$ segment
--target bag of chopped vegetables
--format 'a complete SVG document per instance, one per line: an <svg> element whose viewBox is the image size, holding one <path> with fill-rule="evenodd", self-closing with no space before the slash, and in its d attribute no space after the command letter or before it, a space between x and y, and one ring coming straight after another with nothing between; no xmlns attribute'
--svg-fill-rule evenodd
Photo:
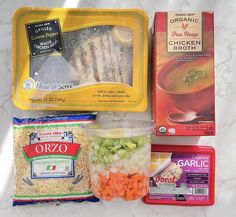
<svg viewBox="0 0 236 217"><path fill-rule="evenodd" d="M14 150L15 176L13 202L13 206L18 205L24 205L43 202L58 201L74 201L78 202L87 201L91 201L95 202L99 200L92 194L89 175L88 162L88 143L80 126L93 121L97 118L95 114L82 114L80 115L72 115L50 116L38 118L26 118L22 119L14 117L13 121L14 133Z"/></svg>

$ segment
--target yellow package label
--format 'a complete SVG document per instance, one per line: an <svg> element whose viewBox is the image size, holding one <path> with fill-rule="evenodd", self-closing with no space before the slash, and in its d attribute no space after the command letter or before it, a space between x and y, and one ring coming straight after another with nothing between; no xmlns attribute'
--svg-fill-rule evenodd
<svg viewBox="0 0 236 217"><path fill-rule="evenodd" d="M144 111L147 106L147 72L148 38L148 18L143 10L131 9L70 9L22 8L16 11L13 20L13 100L15 105L20 109L49 110L86 110L109 111Z"/></svg>

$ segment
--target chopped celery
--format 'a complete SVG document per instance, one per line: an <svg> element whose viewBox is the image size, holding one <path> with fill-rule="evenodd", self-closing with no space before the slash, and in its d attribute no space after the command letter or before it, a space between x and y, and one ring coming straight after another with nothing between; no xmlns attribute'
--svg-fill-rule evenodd
<svg viewBox="0 0 236 217"><path fill-rule="evenodd" d="M135 137L131 138L131 141L135 143L138 147L140 147L144 145L148 142L147 137L148 136L137 136L139 137Z"/></svg>
<svg viewBox="0 0 236 217"><path fill-rule="evenodd" d="M119 149L117 152L117 154L121 157L119 158L124 158L125 157L127 153L126 150L122 149Z"/></svg>
<svg viewBox="0 0 236 217"><path fill-rule="evenodd" d="M105 164L109 164L113 162L112 161L113 159L111 154L107 155L103 157L104 161Z"/></svg>
<svg viewBox="0 0 236 217"><path fill-rule="evenodd" d="M95 142L99 145L102 143L103 139L100 137L91 137L90 139L90 143Z"/></svg>
<svg viewBox="0 0 236 217"><path fill-rule="evenodd" d="M136 148L137 147L135 143L133 143L130 141L128 142L125 143L125 144L130 150L131 148L131 150Z"/></svg>
<svg viewBox="0 0 236 217"><path fill-rule="evenodd" d="M116 146L118 145L121 146L120 143L120 139L113 139L113 145Z"/></svg>
<svg viewBox="0 0 236 217"><path fill-rule="evenodd" d="M136 136L138 137L124 138L110 138L94 137L91 141L90 139L90 144L92 148L91 150L92 162L95 164L102 164L107 165L120 160L128 157L132 152L146 144L147 144L148 140L148 136Z"/></svg>
<svg viewBox="0 0 236 217"><path fill-rule="evenodd" d="M106 138L104 139L102 144L104 145L102 146L112 146L113 144L113 140L109 138Z"/></svg>

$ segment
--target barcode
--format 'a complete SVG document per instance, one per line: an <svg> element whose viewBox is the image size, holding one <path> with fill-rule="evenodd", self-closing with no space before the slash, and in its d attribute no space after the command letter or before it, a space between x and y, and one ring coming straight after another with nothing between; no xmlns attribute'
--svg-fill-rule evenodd
<svg viewBox="0 0 236 217"><path fill-rule="evenodd" d="M208 188L195 188L193 192L194 195L208 195Z"/></svg>

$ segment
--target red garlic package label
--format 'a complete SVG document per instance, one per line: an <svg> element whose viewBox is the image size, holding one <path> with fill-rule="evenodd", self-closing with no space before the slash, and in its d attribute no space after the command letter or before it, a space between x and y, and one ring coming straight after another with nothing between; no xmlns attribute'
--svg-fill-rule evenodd
<svg viewBox="0 0 236 217"><path fill-rule="evenodd" d="M149 192L148 196L145 198L150 202L163 204L202 205L209 205L213 203L212 192L212 178L214 175L214 164L213 160L212 155L208 153L196 152L190 153L192 152L163 152L162 150L159 152L152 152L152 156L150 168L151 172Z"/></svg>

